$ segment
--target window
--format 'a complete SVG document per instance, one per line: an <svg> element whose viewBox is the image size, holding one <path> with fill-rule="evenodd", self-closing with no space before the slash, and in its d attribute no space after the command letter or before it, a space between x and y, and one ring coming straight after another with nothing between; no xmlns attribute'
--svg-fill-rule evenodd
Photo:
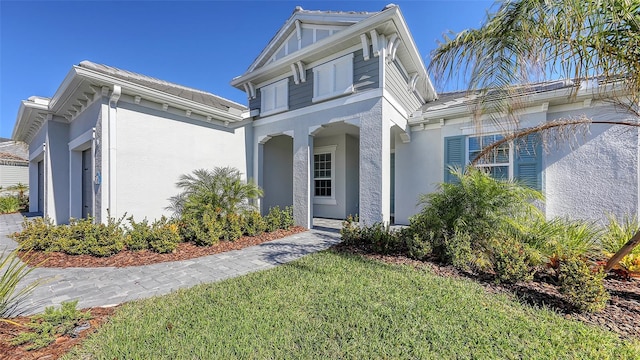
<svg viewBox="0 0 640 360"><path fill-rule="evenodd" d="M353 53L347 55L313 68L314 77L313 102L316 102L352 93L353 91Z"/></svg>
<svg viewBox="0 0 640 360"><path fill-rule="evenodd" d="M524 138L504 144L495 149L487 158L481 161L477 166L483 168L495 178L508 179L514 179L525 185L537 190L543 190L543 164L541 142L537 134L530 134ZM444 138L444 181L448 183L455 183L459 180L449 172L450 168L462 168L476 157L483 148L503 138L503 136L498 134L479 136L452 136Z"/></svg>
<svg viewBox="0 0 640 360"><path fill-rule="evenodd" d="M324 147L319 147L314 149L313 167L314 171L313 175L314 181L314 203L321 204L336 205L335 196L335 152L336 146L326 146Z"/></svg>
<svg viewBox="0 0 640 360"><path fill-rule="evenodd" d="M265 116L288 110L288 78L282 80L265 86L260 89L261 95L261 116Z"/></svg>
<svg viewBox="0 0 640 360"><path fill-rule="evenodd" d="M492 150L492 152L482 159L479 160L475 167L483 169L493 177L497 179L513 179L512 162L512 151L511 143L507 142ZM475 136L468 138L468 162L473 161L485 147L486 147L504 138L499 134L491 134L493 135Z"/></svg>

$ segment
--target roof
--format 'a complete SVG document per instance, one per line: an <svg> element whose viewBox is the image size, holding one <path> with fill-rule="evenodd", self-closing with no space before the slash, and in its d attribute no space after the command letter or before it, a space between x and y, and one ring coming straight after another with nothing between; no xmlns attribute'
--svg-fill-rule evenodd
<svg viewBox="0 0 640 360"><path fill-rule="evenodd" d="M85 60L78 65L83 68L89 69L143 86L147 87L189 100L205 105L214 107L227 112L229 108L234 108L238 110L245 111L247 108L243 105L215 95L208 92L180 85L144 75L106 65L100 64Z"/></svg>
<svg viewBox="0 0 640 360"><path fill-rule="evenodd" d="M320 24L327 25L331 24L336 25L349 26L378 13L378 12L337 11L325 10L306 10L297 5L291 15L269 41L267 45L250 65L247 71L252 71L266 64L270 57L284 42L291 32L295 31L296 27L295 25L296 21L306 24Z"/></svg>
<svg viewBox="0 0 640 360"><path fill-rule="evenodd" d="M445 109L451 109L456 107L473 105L479 102L480 92L458 91L450 92L438 93L438 98L423 105L422 110L423 113ZM570 80L560 80L558 81L553 81L537 83L513 88L514 92L520 96L524 96L553 91L565 88L568 89L575 87L575 82ZM489 90L484 96L490 99L504 96L504 92L497 90Z"/></svg>
<svg viewBox="0 0 640 360"><path fill-rule="evenodd" d="M0 138L0 164L5 165L21 165L28 164L28 147L25 143L4 138Z"/></svg>

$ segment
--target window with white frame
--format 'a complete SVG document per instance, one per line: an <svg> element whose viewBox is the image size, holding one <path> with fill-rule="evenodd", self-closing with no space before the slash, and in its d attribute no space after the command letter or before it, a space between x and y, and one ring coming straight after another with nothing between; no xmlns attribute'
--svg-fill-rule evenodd
<svg viewBox="0 0 640 360"><path fill-rule="evenodd" d="M506 142L492 150L489 154L478 161L476 167L484 170L494 178L499 179L513 179L513 156L511 142ZM480 153L484 148L504 138L501 134L492 134L491 135L475 136L471 136L467 138L468 143L467 162L473 161Z"/></svg>
<svg viewBox="0 0 640 360"><path fill-rule="evenodd" d="M261 116L264 116L288 110L288 78L279 81L265 86L260 89L261 95Z"/></svg>
<svg viewBox="0 0 640 360"><path fill-rule="evenodd" d="M323 204L335 204L335 154L336 146L326 146L322 147L318 147L314 149L313 167L314 189L314 203Z"/></svg>
<svg viewBox="0 0 640 360"><path fill-rule="evenodd" d="M353 91L353 53L351 53L313 68L314 77L313 102L316 102L352 93Z"/></svg>

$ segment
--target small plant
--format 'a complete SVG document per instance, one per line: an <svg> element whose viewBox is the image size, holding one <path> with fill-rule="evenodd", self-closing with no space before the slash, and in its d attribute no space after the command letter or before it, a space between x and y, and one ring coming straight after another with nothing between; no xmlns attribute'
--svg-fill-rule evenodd
<svg viewBox="0 0 640 360"><path fill-rule="evenodd" d="M77 301L71 302L63 302L60 309L56 309L53 307L47 307L44 313L33 317L27 327L34 331L21 333L9 342L14 345L30 344L24 349L29 350L33 350L45 347L52 343L57 337L71 334L75 327L79 325L84 321L91 319L91 312L82 312L76 309Z"/></svg>
<svg viewBox="0 0 640 360"><path fill-rule="evenodd" d="M4 214L13 213L17 212L21 210L23 205L19 197L15 196L0 196L0 214Z"/></svg>
<svg viewBox="0 0 640 360"><path fill-rule="evenodd" d="M529 259L528 248L523 244L510 238L506 238L495 241L492 251L494 257L493 262L494 269L496 273L497 279L499 282L514 283L520 281L530 281L533 277L533 272L529 264Z"/></svg>
<svg viewBox="0 0 640 360"><path fill-rule="evenodd" d="M636 217L625 216L621 222L616 219L613 215L609 215L609 221L601 239L604 255L610 258L628 242L640 229L640 220ZM620 260L619 265L628 271L635 272L640 272L640 246L636 246L631 252Z"/></svg>
<svg viewBox="0 0 640 360"><path fill-rule="evenodd" d="M155 221L151 226L150 232L151 234L148 244L150 250L159 253L169 253L175 250L182 239L180 235L178 224L175 222L167 220L163 215L160 219Z"/></svg>
<svg viewBox="0 0 640 360"><path fill-rule="evenodd" d="M242 218L243 222L243 226L244 234L251 236L256 236L264 232L266 228L266 224L259 212L255 210L247 211Z"/></svg>
<svg viewBox="0 0 640 360"><path fill-rule="evenodd" d="M28 267L28 261L21 261L17 254L17 250L9 252L5 251L0 254L0 270L2 270L2 275L0 279L0 318L4 319L15 314L19 309L20 304L24 301L37 286L41 284L43 280L37 280L30 283L25 286L19 288L18 286L36 267Z"/></svg>
<svg viewBox="0 0 640 360"><path fill-rule="evenodd" d="M340 232L341 238L344 244L349 245L355 245L360 244L362 239L361 228L359 224L359 220L357 214L355 217L350 215L343 223Z"/></svg>
<svg viewBox="0 0 640 360"><path fill-rule="evenodd" d="M378 253L387 254L398 252L402 247L402 240L399 235L398 231L391 230L388 224L386 225L382 223L376 223L371 226L362 228L361 242L372 245L373 250Z"/></svg>
<svg viewBox="0 0 640 360"><path fill-rule="evenodd" d="M242 219L238 214L234 213L229 213L220 220L223 222L222 239L226 241L234 241L240 238L243 234L242 227Z"/></svg>
<svg viewBox="0 0 640 360"><path fill-rule="evenodd" d="M224 225L219 218L219 213L220 212L208 205L206 205L201 218L199 219L189 215L183 217L184 226L182 232L185 239L192 241L197 245L204 246L210 246L218 243L223 234Z"/></svg>
<svg viewBox="0 0 640 360"><path fill-rule="evenodd" d="M604 286L603 280L606 274L599 268L592 270L584 259L576 257L563 259L559 262L558 275L560 286L560 292L565 296L567 300L579 310L585 312L595 312L603 309L610 297Z"/></svg>
<svg viewBox="0 0 640 360"><path fill-rule="evenodd" d="M153 234L151 228L148 223L147 219L145 219L140 222L135 222L133 215L126 219L129 221L130 227L127 231L124 239L124 243L127 249L135 251L149 248L149 242Z"/></svg>
<svg viewBox="0 0 640 360"><path fill-rule="evenodd" d="M10 235L19 245L21 250L52 251L61 251L59 241L61 229L53 224L52 220L46 217L44 218L35 218L31 220L24 219L22 224L23 230Z"/></svg>
<svg viewBox="0 0 640 360"><path fill-rule="evenodd" d="M274 207L270 208L268 213L265 217L266 227L266 232L272 232L282 228L282 217L283 219L282 211L278 205Z"/></svg>
<svg viewBox="0 0 640 360"><path fill-rule="evenodd" d="M281 213L281 229L287 230L293 227L294 225L293 211L293 207L292 206L288 206L284 208L284 209Z"/></svg>
<svg viewBox="0 0 640 360"><path fill-rule="evenodd" d="M110 256L121 251L124 247L124 232L120 226L124 217L117 220L109 217L107 224L94 223L93 217L84 219L71 219L68 229L69 233L67 237L61 239L61 250L71 255L76 255L87 254L100 257Z"/></svg>

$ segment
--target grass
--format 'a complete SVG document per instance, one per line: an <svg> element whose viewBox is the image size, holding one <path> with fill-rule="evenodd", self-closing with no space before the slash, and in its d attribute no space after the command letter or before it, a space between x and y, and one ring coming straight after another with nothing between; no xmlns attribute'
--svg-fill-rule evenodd
<svg viewBox="0 0 640 360"><path fill-rule="evenodd" d="M460 358L563 358L640 358L640 342L620 340L615 334L566 319L548 310L523 305L506 295L490 295L473 281L439 277L425 270L418 270L405 266L389 265L328 251L312 255L287 265L214 284L200 286L161 297L130 303L119 310L111 321L84 343L83 348L74 350L67 358L189 359L198 358L250 359L281 358Z"/></svg>

